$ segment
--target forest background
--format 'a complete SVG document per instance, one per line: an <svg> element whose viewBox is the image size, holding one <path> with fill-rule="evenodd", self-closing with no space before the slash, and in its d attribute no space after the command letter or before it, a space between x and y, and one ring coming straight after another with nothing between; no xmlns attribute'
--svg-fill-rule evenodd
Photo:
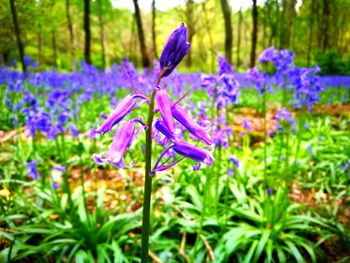
<svg viewBox="0 0 350 263"><path fill-rule="evenodd" d="M311 66L317 63L322 69L321 74L342 75L350 75L350 21L349 16L350 0L268 0L264 1L248 0L244 3L247 8L233 9L234 1L224 0L206 0L202 1L184 0L177 6L162 10L156 9L160 1L164 6L164 0L140 1L131 0L0 0L0 65L13 63L13 60L23 60L27 56L38 62L41 70L53 66L62 71L76 70L81 59L100 68L108 69L114 62L119 63L125 56L139 68L152 66L154 59L159 59L159 55L167 35L183 21L188 26L191 51L179 71L185 72L190 71L213 72L216 67L216 54L224 54L235 66L237 70L243 70L255 65L257 56L263 50L270 46L274 46L279 49L290 49L296 53L296 64L300 66ZM139 8L145 6L145 2L150 3L149 8ZM125 8L126 1L132 8Z"/></svg>

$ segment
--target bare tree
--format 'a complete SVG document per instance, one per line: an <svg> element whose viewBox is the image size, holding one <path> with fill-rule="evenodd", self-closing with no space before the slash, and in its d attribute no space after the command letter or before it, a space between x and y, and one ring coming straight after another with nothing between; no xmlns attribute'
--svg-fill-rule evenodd
<svg viewBox="0 0 350 263"><path fill-rule="evenodd" d="M250 59L250 67L254 67L255 66L256 54L257 36L258 30L258 13L257 4L257 0L253 0L252 15L252 21L253 25L252 34L252 41Z"/></svg>
<svg viewBox="0 0 350 263"><path fill-rule="evenodd" d="M188 30L188 40L192 45L193 38L196 32L196 27L195 22L196 24L196 18L194 15L194 1L192 0L186 0L185 15L186 19L186 23ZM192 61L192 53L191 49L190 49L186 57L186 65L187 67L191 67Z"/></svg>
<svg viewBox="0 0 350 263"><path fill-rule="evenodd" d="M241 7L238 13L238 19L237 36L237 41L236 58L236 67L239 67L241 62L240 61L240 54L241 36L242 23L243 21L242 9Z"/></svg>
<svg viewBox="0 0 350 263"><path fill-rule="evenodd" d="M57 67L57 46L56 35L56 31L54 30L52 30L52 37L51 39L52 43L53 59L53 66L56 67Z"/></svg>
<svg viewBox="0 0 350 263"><path fill-rule="evenodd" d="M84 25L85 37L85 41L84 56L86 63L91 64L92 64L91 55L91 40L90 21L90 0L84 0Z"/></svg>
<svg viewBox="0 0 350 263"><path fill-rule="evenodd" d="M147 49L144 35L144 31L142 26L142 22L141 15L138 3L138 0L133 0L135 11L134 15L135 15L136 22L138 30L138 34L140 46L140 49L142 57L142 63L143 67L147 68L151 65L147 51Z"/></svg>
<svg viewBox="0 0 350 263"><path fill-rule="evenodd" d="M108 65L106 55L106 37L104 27L104 22L102 14L103 14L103 7L102 0L98 0L98 16L100 31L100 36L102 55L101 53L102 67L104 70Z"/></svg>
<svg viewBox="0 0 350 263"><path fill-rule="evenodd" d="M19 27L16 9L15 2L15 0L10 0L10 5L12 17L14 28L17 44L18 49L22 66L22 71L25 72L26 70L26 65L24 62L24 48L23 43L21 39L20 29Z"/></svg>
<svg viewBox="0 0 350 263"><path fill-rule="evenodd" d="M224 18L225 28L225 55L230 64L231 62L232 64L232 48L233 38L231 20L231 8L227 0L221 0L221 6Z"/></svg>
<svg viewBox="0 0 350 263"><path fill-rule="evenodd" d="M313 44L313 36L314 18L315 4L315 0L311 0L311 7L309 21L309 29L307 51L307 65L310 66L311 53L311 49Z"/></svg>
<svg viewBox="0 0 350 263"><path fill-rule="evenodd" d="M329 45L329 31L330 13L330 0L323 0L323 5L322 24L322 33L323 31L322 38L322 50L323 52L327 50Z"/></svg>
<svg viewBox="0 0 350 263"><path fill-rule="evenodd" d="M76 66L75 49L75 40L74 35L73 26L70 14L70 4L69 0L66 0L66 10L67 24L70 37L70 51L72 59L72 71L75 72L76 70Z"/></svg>
<svg viewBox="0 0 350 263"><path fill-rule="evenodd" d="M153 53L155 58L158 59L157 49L156 40L156 6L155 8L156 1L154 0L152 0L152 35Z"/></svg>
<svg viewBox="0 0 350 263"><path fill-rule="evenodd" d="M37 37L38 43L37 48L38 46L38 57L37 59L40 66L43 62L43 56L42 52L43 48L42 31L42 27L40 23L39 25Z"/></svg>
<svg viewBox="0 0 350 263"><path fill-rule="evenodd" d="M207 4L207 1L203 1L202 4L202 10L204 14L205 24L208 25L204 28L206 29L209 41L210 51L210 60L211 60L210 64L210 68L211 72L214 72L215 68L215 63L216 55L214 49L214 43L212 33L211 34L213 22L208 17L208 12L206 4Z"/></svg>

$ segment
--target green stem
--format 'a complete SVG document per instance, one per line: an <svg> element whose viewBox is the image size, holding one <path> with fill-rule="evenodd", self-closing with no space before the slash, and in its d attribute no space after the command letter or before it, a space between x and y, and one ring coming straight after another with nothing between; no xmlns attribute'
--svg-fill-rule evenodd
<svg viewBox="0 0 350 263"><path fill-rule="evenodd" d="M69 184L67 169L68 169L67 164L67 162L65 150L65 140L64 135L65 134L61 133L61 138L62 146L60 150L61 154L61 161L63 164L65 168L65 170L63 174L64 186L66 192L68 196L68 200L70 208L73 212L74 211L73 206L74 208L72 196ZM59 144L56 136L56 145L59 146Z"/></svg>
<svg viewBox="0 0 350 263"><path fill-rule="evenodd" d="M267 183L267 162L267 125L267 114L266 97L266 92L267 94L266 88L266 84L264 87L263 99L262 103L263 103L264 124L264 183L265 189L266 191Z"/></svg>
<svg viewBox="0 0 350 263"><path fill-rule="evenodd" d="M90 219L87 205L86 196L85 185L85 181L83 167L83 162L82 153L80 149L79 150L79 162L80 172L81 182L82 192L83 200L86 216L90 224ZM80 148L82 143L80 140L78 136L77 140Z"/></svg>
<svg viewBox="0 0 350 263"><path fill-rule="evenodd" d="M152 182L151 170L152 164L152 126L154 115L154 102L155 98L156 90L154 89L151 96L151 101L149 107L149 111L147 123L146 138L146 157L145 172L144 195L143 211L142 226L142 235L141 258L141 262L144 263L148 262L149 241L150 223L150 210L151 204Z"/></svg>

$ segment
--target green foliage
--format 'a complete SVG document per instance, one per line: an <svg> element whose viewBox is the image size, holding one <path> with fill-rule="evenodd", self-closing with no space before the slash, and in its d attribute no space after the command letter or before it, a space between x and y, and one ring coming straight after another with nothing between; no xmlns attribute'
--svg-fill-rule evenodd
<svg viewBox="0 0 350 263"><path fill-rule="evenodd" d="M316 52L315 57L315 63L320 66L322 75L350 75L350 56L343 55L343 56L338 52L334 50L329 50L331 51L322 52L320 51Z"/></svg>

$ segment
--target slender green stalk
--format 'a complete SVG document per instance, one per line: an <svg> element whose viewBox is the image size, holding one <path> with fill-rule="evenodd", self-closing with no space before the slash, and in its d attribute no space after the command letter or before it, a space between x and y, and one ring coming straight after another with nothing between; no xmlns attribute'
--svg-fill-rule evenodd
<svg viewBox="0 0 350 263"><path fill-rule="evenodd" d="M143 211L142 226L142 241L141 258L141 262L144 263L148 262L149 239L150 213L151 200L152 186L151 165L152 165L152 126L154 115L154 101L156 90L154 90L151 96L151 100L149 108L149 112L147 124L146 137L146 159L145 172L144 195Z"/></svg>
<svg viewBox="0 0 350 263"><path fill-rule="evenodd" d="M67 169L67 162L65 150L65 140L63 132L61 135L61 139L62 147L59 147L59 143L57 137L56 138L56 146L58 147L58 151L60 151L61 155L60 154L61 160L65 168L65 170L63 174L64 187L66 192L68 196L68 200L70 208L73 212L74 211L73 206L74 208L72 196L69 184Z"/></svg>
<svg viewBox="0 0 350 263"><path fill-rule="evenodd" d="M218 212L219 196L219 185L221 174L221 161L222 148L220 144L219 143L218 148L217 165L214 166L217 168L217 172L213 174L216 174L215 181L215 212L216 216L218 216Z"/></svg>
<svg viewBox="0 0 350 263"><path fill-rule="evenodd" d="M267 91L266 89L266 85L264 85L264 90L262 102L264 118L264 183L265 189L266 191L267 183L267 109L266 96Z"/></svg>
<svg viewBox="0 0 350 263"><path fill-rule="evenodd" d="M79 149L78 148L79 154L79 161L80 175L81 181L82 193L84 206L87 219L90 223L90 219L87 205L86 196L85 185L85 181L83 167L82 151ZM79 136L77 139L79 147L80 147L82 143L81 142L79 138Z"/></svg>
<svg viewBox="0 0 350 263"><path fill-rule="evenodd" d="M297 162L300 149L301 143L302 130L305 122L305 108L304 106L301 110L300 114L300 118L297 133L297 145L295 153L295 157L293 166L294 170Z"/></svg>
<svg viewBox="0 0 350 263"><path fill-rule="evenodd" d="M146 156L145 172L144 193L142 225L142 234L141 257L141 263L148 263L149 244L150 222L151 195L152 191L152 178L151 174L152 164L152 127L154 116L154 107L155 101L156 89L154 89L151 95L151 99L150 100L148 116L146 134ZM157 81L157 85L159 85L161 79L163 74L169 68L165 67L159 76Z"/></svg>

